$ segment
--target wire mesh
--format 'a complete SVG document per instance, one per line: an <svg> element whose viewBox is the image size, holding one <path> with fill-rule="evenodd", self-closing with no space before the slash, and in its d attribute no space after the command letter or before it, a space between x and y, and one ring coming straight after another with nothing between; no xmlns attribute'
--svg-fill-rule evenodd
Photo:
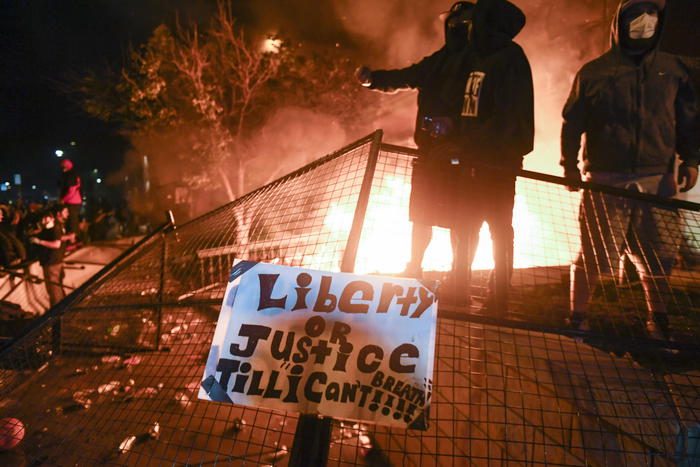
<svg viewBox="0 0 700 467"><path fill-rule="evenodd" d="M517 184L513 224L516 232L514 263L507 315L495 317L484 306L490 267L490 239L484 226L474 261L469 306L440 300L431 421L428 431L406 430L333 419L328 465L486 465L502 463L541 465L669 465L688 461L693 454L693 433L697 432L700 376L697 367L697 250L698 212L662 204L665 223L681 233L657 244L674 252L672 268L654 279L667 285L665 299L676 343L649 340L645 332L648 303L641 281L618 254L599 255L585 264L602 272L589 308L592 331L568 330L570 267L582 246L581 193L570 192L553 178L522 172ZM155 233L109 268L101 279L80 290L0 354L0 417L20 418L26 429L24 442L16 449L0 453L4 465L259 465L287 465L299 418L297 414L197 400L196 396L234 257L339 272L348 241L375 136L370 136L217 210L177 228ZM357 273L399 274L408 260L410 248L409 200L413 150L382 144L375 169L355 263ZM451 259L448 231L437 229L423 265L427 276L448 277ZM645 208L650 200L617 196ZM611 205L588 211L600 217ZM616 196L591 189L593 195Z"/></svg>

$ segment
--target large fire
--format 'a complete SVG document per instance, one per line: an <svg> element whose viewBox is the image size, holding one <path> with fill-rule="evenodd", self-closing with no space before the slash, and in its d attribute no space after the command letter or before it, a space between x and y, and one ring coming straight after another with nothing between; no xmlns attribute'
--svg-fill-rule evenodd
<svg viewBox="0 0 700 467"><path fill-rule="evenodd" d="M513 223L515 234L515 249L514 264L515 268L562 265L570 262L578 244L575 217L577 194L569 194L560 187L537 185L528 180L519 180L513 215ZM410 258L411 240L411 224L408 220L408 204L410 193L410 184L400 177L388 177L380 186L373 189L366 216L355 268L358 274L374 273L393 274L403 271ZM423 269L430 271L450 271L452 262L452 256L449 229L433 228L433 238L425 254ZM347 226L351 225L355 208L354 204L332 204L324 222L324 228L330 236L329 240L347 235ZM483 224L480 232L478 249L472 266L476 270L493 268L492 244L487 224ZM557 199L557 206L551 206L551 199Z"/></svg>

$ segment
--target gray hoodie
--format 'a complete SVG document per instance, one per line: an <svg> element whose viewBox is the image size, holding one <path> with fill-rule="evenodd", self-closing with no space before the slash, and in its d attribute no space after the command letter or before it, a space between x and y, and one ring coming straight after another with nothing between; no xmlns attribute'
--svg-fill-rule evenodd
<svg viewBox="0 0 700 467"><path fill-rule="evenodd" d="M563 112L564 121L561 136L561 165L568 171L576 171L582 133L586 135L583 157L583 171L653 174L667 173L672 170L676 152L685 165L697 166L700 156L700 136L697 131L698 117L698 98L687 67L680 57L658 50L658 43L642 57L635 57L620 46L619 13L640 0L626 0L621 2L612 23L610 50L582 67L577 74ZM659 26L661 32L664 18L662 11Z"/></svg>

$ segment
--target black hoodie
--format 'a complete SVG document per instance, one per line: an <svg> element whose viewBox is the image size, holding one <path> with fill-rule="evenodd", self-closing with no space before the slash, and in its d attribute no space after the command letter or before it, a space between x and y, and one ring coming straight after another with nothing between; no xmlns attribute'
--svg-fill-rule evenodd
<svg viewBox="0 0 700 467"><path fill-rule="evenodd" d="M370 88L387 91L410 87L418 89L418 112L414 137L417 145L424 150L436 141L420 128L424 117L450 117L455 123L455 129L446 139L459 146L468 159L477 162L512 168L521 166L523 156L532 150L534 134L534 111L532 79L529 63L521 47L512 41L525 24L525 17L521 10L507 0L479 0L474 7L472 36L469 45L465 49L454 51L445 46L419 62L404 69L392 70L377 70L372 73Z"/></svg>
<svg viewBox="0 0 700 467"><path fill-rule="evenodd" d="M585 132L586 139L583 155L584 171L653 174L667 173L673 169L675 154L679 154L684 164L697 166L700 155L700 143L695 127L698 116L698 100L687 68L680 57L658 50L658 43L640 59L626 52L620 47L619 24L620 12L639 0L624 0L619 6L612 24L610 50L598 58L584 65L577 74L563 112L564 121L561 135L562 165L566 171L577 171L577 162L582 136ZM659 29L663 26L664 14L660 14Z"/></svg>

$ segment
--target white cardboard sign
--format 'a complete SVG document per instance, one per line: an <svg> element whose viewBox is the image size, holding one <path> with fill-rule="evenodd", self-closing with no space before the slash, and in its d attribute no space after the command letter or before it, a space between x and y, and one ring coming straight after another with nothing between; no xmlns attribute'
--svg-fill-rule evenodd
<svg viewBox="0 0 700 467"><path fill-rule="evenodd" d="M427 430L427 417L432 394L432 380L436 327L437 301L432 290L416 279L334 273L238 260L232 269L199 393L200 399L357 420Z"/></svg>

